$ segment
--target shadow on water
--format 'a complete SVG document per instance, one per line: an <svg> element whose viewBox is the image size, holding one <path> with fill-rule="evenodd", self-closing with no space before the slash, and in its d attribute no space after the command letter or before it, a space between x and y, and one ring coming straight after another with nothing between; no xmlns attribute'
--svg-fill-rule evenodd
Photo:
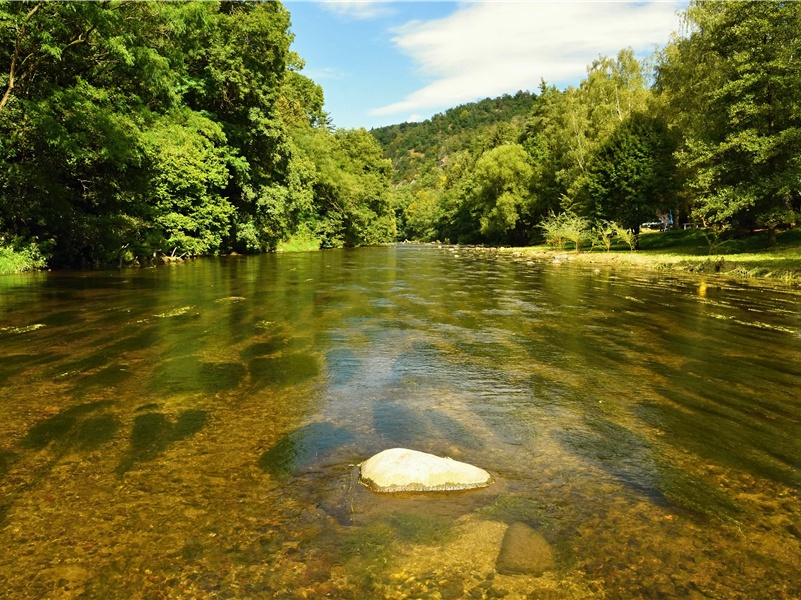
<svg viewBox="0 0 801 600"><path fill-rule="evenodd" d="M801 486L801 447L796 432L784 431L776 424L764 425L754 420L739 422L730 415L723 415L716 411L706 410L698 400L672 391L669 396L691 410L682 410L666 404L656 403L643 403L636 411L646 423L672 433L672 442L718 464L746 471L756 477L766 477L774 481L793 486Z"/></svg>
<svg viewBox="0 0 801 600"><path fill-rule="evenodd" d="M602 469L631 489L649 498L657 504L678 506L696 513L714 517L724 520L732 520L743 509L723 492L668 463L648 441L628 429L599 416L585 416L586 428L560 431L556 436L567 450Z"/></svg>
<svg viewBox="0 0 801 600"><path fill-rule="evenodd" d="M284 387L298 385L317 376L319 369L318 361L312 356L305 353L297 353L271 357L259 357L251 359L248 364L252 384L257 390L273 386Z"/></svg>
<svg viewBox="0 0 801 600"><path fill-rule="evenodd" d="M152 327L148 327L139 331L133 335L121 338L116 337L114 342L104 348L104 351L110 356L114 358L126 353L139 351L148 349L154 346L157 342L159 338L156 329Z"/></svg>
<svg viewBox="0 0 801 600"><path fill-rule="evenodd" d="M334 386L341 386L346 385L354 379L362 367L362 361L357 357L353 351L348 348L336 348L326 353L326 362L328 369L329 383Z"/></svg>
<svg viewBox="0 0 801 600"><path fill-rule="evenodd" d="M2 357L0 364L0 384L4 384L13 377L22 374L28 369L59 360L63 356L49 352L41 354L16 354Z"/></svg>
<svg viewBox="0 0 801 600"><path fill-rule="evenodd" d="M131 434L129 450L116 469L117 475L122 475L133 468L136 464L153 460L163 453L174 443L188 439L198 433L208 422L209 416L206 411L198 409L190 409L179 414L175 422L170 421L165 414L154 412L149 412L139 415L135 418Z"/></svg>
<svg viewBox="0 0 801 600"><path fill-rule="evenodd" d="M204 362L195 356L186 356L169 360L157 368L153 377L150 382L150 389L162 393L172 394L181 393L202 393L211 394L227 392L234 389L240 385L246 376L245 366L240 363L222 362Z"/></svg>
<svg viewBox="0 0 801 600"><path fill-rule="evenodd" d="M413 447L422 441L433 439L430 421L421 413L394 401L384 401L375 403L372 412L373 429L376 433L385 443L387 447L393 445Z"/></svg>
<svg viewBox="0 0 801 600"><path fill-rule="evenodd" d="M111 440L119 428L119 422L113 415L107 414L87 416L96 411L111 405L111 401L100 401L79 405L62 411L34 425L22 439L19 444L24 448L35 450L40 450L52 443L60 446L64 451L77 450L89 450L94 449Z"/></svg>
<svg viewBox="0 0 801 600"><path fill-rule="evenodd" d="M17 460L18 456L16 453L4 450L0 450L0 482L4 479L10 470L13 463Z"/></svg>
<svg viewBox="0 0 801 600"><path fill-rule="evenodd" d="M372 414L373 429L380 438L384 448L393 445L415 448L434 440L444 450L450 445L464 448L481 449L485 443L467 427L457 420L435 409L415 410L395 401L385 401L374 404Z"/></svg>
<svg viewBox="0 0 801 600"><path fill-rule="evenodd" d="M114 363L93 374L84 377L73 386L72 392L76 398L99 389L106 390L112 390L130 379L134 375L128 366L118 363Z"/></svg>
<svg viewBox="0 0 801 600"><path fill-rule="evenodd" d="M111 360L107 353L103 351L98 351L79 358L56 364L50 370L50 376L55 379L59 379L73 377L82 373L106 366Z"/></svg>
<svg viewBox="0 0 801 600"><path fill-rule="evenodd" d="M38 322L50 327L57 327L76 324L83 321L83 318L81 314L78 310L70 310L66 311L61 311L53 313L38 319Z"/></svg>
<svg viewBox="0 0 801 600"><path fill-rule="evenodd" d="M257 342L246 347L241 351L240 355L243 360L249 360L254 358L268 356L276 353L284 349L288 344L288 339L281 337L274 337L267 341Z"/></svg>
<svg viewBox="0 0 801 600"><path fill-rule="evenodd" d="M274 445L260 456L258 465L261 469L274 476L281 478L287 477L312 464L319 458L348 443L354 439L353 433L343 428L339 428L328 422L315 422L295 430L284 436Z"/></svg>

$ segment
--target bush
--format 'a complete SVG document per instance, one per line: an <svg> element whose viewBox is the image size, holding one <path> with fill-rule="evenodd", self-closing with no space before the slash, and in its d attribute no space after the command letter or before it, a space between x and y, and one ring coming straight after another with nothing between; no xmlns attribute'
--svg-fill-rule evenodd
<svg viewBox="0 0 801 600"><path fill-rule="evenodd" d="M603 220L597 223L594 229L594 243L597 243L604 247L605 251L609 252L614 241L616 234L615 224L609 221Z"/></svg>
<svg viewBox="0 0 801 600"><path fill-rule="evenodd" d="M584 242L592 242L592 229L589 222L586 218L578 216L570 211L566 211L557 215L552 214L540 223L540 227L544 232L545 241L554 248L558 249L562 249L567 241L573 242L576 253L580 253Z"/></svg>
<svg viewBox="0 0 801 600"><path fill-rule="evenodd" d="M36 242L24 243L19 239L12 240L9 245L4 238L0 237L0 274L7 274L24 272L43 268L46 266L48 257Z"/></svg>
<svg viewBox="0 0 801 600"><path fill-rule="evenodd" d="M612 226L617 237L622 241L629 245L629 246L632 251L636 250L638 241L638 235L632 230L616 223L612 225Z"/></svg>

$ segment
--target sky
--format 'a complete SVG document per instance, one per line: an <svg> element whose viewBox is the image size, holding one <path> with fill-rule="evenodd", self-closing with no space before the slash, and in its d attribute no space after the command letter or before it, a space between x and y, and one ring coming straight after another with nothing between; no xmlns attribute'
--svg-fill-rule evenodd
<svg viewBox="0 0 801 600"><path fill-rule="evenodd" d="M589 64L600 55L615 56L620 49L632 48L638 56L646 56L669 41L671 33L679 29L679 13L688 5L686 0L641 1L503 0L451 1L317 0L284 0L291 15L294 50L307 62L303 73L324 88L326 102L325 107L337 128L371 128L403 122L424 120L453 106L523 90L537 92L541 79L562 89L580 83Z"/></svg>

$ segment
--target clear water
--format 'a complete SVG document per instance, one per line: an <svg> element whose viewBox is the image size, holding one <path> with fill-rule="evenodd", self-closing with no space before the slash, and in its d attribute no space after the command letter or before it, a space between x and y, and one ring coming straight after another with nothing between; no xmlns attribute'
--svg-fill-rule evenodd
<svg viewBox="0 0 801 600"><path fill-rule="evenodd" d="M397 247L203 260L155 269L53 273L0 278L0 587L11 598L801 598L801 296L796 292L558 266L514 263L490 253L427 247ZM493 473L497 483L483 491L379 496L358 484L358 463L377 451L400 445L477 464ZM539 531L552 546L558 567L541 576L497 574L495 568L505 529L519 520Z"/></svg>

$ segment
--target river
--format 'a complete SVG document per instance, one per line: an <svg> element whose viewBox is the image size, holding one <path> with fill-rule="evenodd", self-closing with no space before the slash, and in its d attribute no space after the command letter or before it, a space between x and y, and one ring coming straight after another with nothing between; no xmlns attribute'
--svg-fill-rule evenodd
<svg viewBox="0 0 801 600"><path fill-rule="evenodd" d="M514 263L491 252L402 245L393 247L208 259L150 269L45 273L0 278L0 594L10 598L717 598L801 598L801 296L798 291L576 266ZM494 474L493 486L470 492L379 495L358 484L358 463L382 449L408 447L476 464ZM507 526L519 521L538 531L551 547L556 567L539 576L496 573L496 562Z"/></svg>

